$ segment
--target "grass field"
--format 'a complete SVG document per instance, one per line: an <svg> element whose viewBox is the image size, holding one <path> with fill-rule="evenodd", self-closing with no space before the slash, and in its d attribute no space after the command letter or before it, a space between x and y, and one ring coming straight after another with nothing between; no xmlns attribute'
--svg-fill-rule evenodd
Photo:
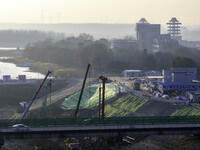
<svg viewBox="0 0 200 150"><path fill-rule="evenodd" d="M83 93L80 105L80 109L89 108L95 107L98 106L99 102L99 84L95 84L90 86L86 88L85 88ZM62 109L66 110L71 109L75 109L77 105L80 94L80 92L78 92L65 99L65 101L61 104ZM116 93L116 90L117 86L113 83L106 83L105 96L105 100L109 100L110 98L115 97Z"/></svg>
<svg viewBox="0 0 200 150"><path fill-rule="evenodd" d="M177 110L173 113L169 116L196 116L200 115L200 110L196 108L187 106L185 106Z"/></svg>
<svg viewBox="0 0 200 150"><path fill-rule="evenodd" d="M3 83L0 87L0 108L4 107L5 106L9 105L13 107L14 106L18 106L18 103L21 102L25 101L26 102L30 102L33 96L37 90L40 85L42 81L43 80L39 80L37 84L37 82L34 84L13 84L3 85ZM52 87L52 92L56 91L57 90L61 89L65 87L69 84L69 81L65 80L53 80ZM44 96L44 92L45 88L42 88L40 92L38 94L36 98L36 99ZM44 85L46 85L47 82L46 81Z"/></svg>
<svg viewBox="0 0 200 150"><path fill-rule="evenodd" d="M111 104L106 105L105 108L105 116L108 117L121 117L128 116L133 113L144 104L149 100L147 99L141 98L137 96L129 94L128 94L125 96L121 97Z"/></svg>

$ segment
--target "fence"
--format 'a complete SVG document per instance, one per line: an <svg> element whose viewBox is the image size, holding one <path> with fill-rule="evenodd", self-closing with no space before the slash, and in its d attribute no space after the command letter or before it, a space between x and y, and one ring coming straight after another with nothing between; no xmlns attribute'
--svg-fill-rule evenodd
<svg viewBox="0 0 200 150"><path fill-rule="evenodd" d="M132 124L130 125L139 124L171 124L190 123L194 124L196 123L200 123L200 116L155 116L151 117L114 117L101 119L97 118L73 118L69 118L45 119L25 119L20 121L20 120L13 119L13 120L6 119L0 120L0 127L11 127L12 125L19 124L24 124L28 126L36 127L41 126L69 126L74 125L72 126L79 125L77 126L86 125L115 125Z"/></svg>

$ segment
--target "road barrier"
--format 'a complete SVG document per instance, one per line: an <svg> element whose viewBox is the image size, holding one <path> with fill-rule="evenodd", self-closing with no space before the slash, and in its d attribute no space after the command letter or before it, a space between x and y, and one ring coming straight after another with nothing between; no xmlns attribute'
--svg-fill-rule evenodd
<svg viewBox="0 0 200 150"><path fill-rule="evenodd" d="M138 124L136 125L141 124L143 125L148 124L173 124L188 123L195 124L200 123L200 116L152 116L150 117L113 117L101 119L97 118L75 118L77 119L71 118L66 118L46 119L26 119L19 121L21 120L13 119L4 119L0 120L0 127L11 127L12 125L19 124L24 124L31 127L46 126L70 126L93 125L115 125L132 124L130 125Z"/></svg>

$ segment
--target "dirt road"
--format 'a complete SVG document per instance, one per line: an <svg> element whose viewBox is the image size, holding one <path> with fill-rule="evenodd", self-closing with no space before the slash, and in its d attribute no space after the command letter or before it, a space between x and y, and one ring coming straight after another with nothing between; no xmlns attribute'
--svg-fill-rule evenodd
<svg viewBox="0 0 200 150"><path fill-rule="evenodd" d="M53 104L62 99L63 99L68 96L80 90L82 82L82 80L80 79L72 79L72 81L64 88L51 93L52 94L48 94L47 101L47 106ZM43 102L43 98L39 98L41 99L36 99L32 105L30 109L31 110L36 109L41 107Z"/></svg>

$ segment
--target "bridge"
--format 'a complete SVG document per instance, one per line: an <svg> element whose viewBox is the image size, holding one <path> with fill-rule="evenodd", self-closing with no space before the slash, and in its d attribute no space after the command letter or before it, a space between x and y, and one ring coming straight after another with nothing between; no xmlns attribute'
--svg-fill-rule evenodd
<svg viewBox="0 0 200 150"><path fill-rule="evenodd" d="M181 117L163 116L161 117L134 117L112 118L103 118L105 119L93 118L89 119L85 118L75 118L77 119L69 118L45 119L25 119L20 122L17 120L0 120L0 139L3 140L15 139L42 138L56 138L79 137L117 137L147 135L169 135L192 134L200 134L200 116ZM11 126L18 123L22 123L31 127L30 130L14 130Z"/></svg>

